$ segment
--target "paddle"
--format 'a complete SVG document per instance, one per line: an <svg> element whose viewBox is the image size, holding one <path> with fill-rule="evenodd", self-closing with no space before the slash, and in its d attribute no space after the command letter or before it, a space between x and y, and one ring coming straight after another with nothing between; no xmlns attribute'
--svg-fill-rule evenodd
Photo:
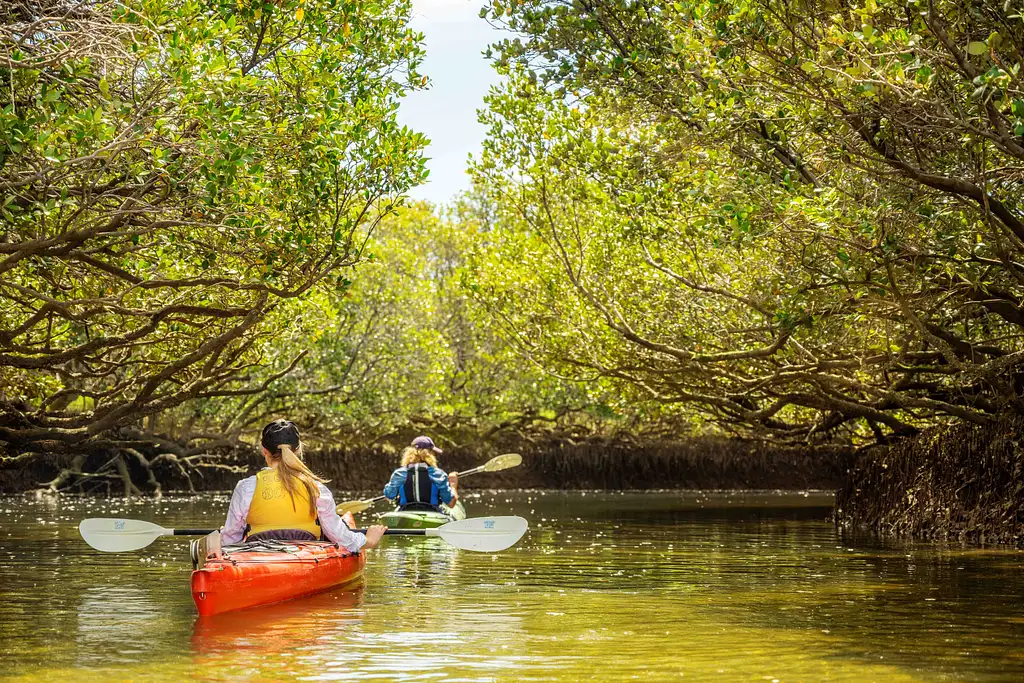
<svg viewBox="0 0 1024 683"><path fill-rule="evenodd" d="M492 472L504 470L520 465L522 461L522 455L514 453L509 453L494 457L483 465L461 472L457 473L459 478L480 472ZM337 507L338 514L342 515L347 512L354 514L362 512L371 507L377 502L385 500L387 496L381 495L370 499L355 501L348 501L340 503Z"/></svg>
<svg viewBox="0 0 1024 683"><path fill-rule="evenodd" d="M496 552L511 547L524 535L528 527L527 520L514 516L472 518L450 522L439 527L430 529L387 529L385 535L409 535L438 536L454 547L465 550L480 552ZM162 536L189 536L206 535L216 530L209 529L167 529L153 523L139 520L107 518L92 518L81 521L79 531L86 543L95 549L105 552L121 552L143 549Z"/></svg>

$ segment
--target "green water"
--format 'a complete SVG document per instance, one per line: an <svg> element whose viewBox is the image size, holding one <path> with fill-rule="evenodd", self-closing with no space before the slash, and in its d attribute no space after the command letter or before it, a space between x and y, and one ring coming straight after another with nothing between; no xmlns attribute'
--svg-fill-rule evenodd
<svg viewBox="0 0 1024 683"><path fill-rule="evenodd" d="M226 496L148 501L0 498L0 676L15 680L199 680L594 681L1024 681L1024 554L1010 549L962 549L930 544L899 545L839 538L827 520L829 497L813 494L582 494L521 492L467 495L469 515L519 514L531 520L531 530L516 548L493 556L447 549L440 540L391 540L370 555L364 585L355 591L340 591L199 621L189 595L185 540L163 539L141 552L115 555L93 552L78 538L76 524L85 516L120 516L148 519L167 526L200 527L219 524L227 505Z"/></svg>

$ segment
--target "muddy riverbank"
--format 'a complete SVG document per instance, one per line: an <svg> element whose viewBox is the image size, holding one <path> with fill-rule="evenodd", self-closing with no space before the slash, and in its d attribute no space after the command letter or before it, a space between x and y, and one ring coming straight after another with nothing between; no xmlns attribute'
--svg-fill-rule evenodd
<svg viewBox="0 0 1024 683"><path fill-rule="evenodd" d="M982 427L964 424L926 431L919 436L870 453L858 461L846 483L837 492L835 519L838 526L849 531L865 530L885 536L903 536L974 543L1004 543L1024 545L1024 444L1022 438L1024 418L1013 417Z"/></svg>
<svg viewBox="0 0 1024 683"><path fill-rule="evenodd" d="M825 452L773 447L763 443L711 438L646 441L605 438L591 438L579 441L506 439L446 448L440 464L449 471L466 470L502 452L520 452L524 458L522 466L503 472L478 476L473 486L504 488L587 489L611 490L636 489L834 489L842 485L855 459L846 451ZM373 447L311 447L306 458L313 470L332 480L334 488L349 490L372 490L381 487L398 463L400 446L385 444ZM219 464L242 467L240 473L222 469L206 469L191 475L191 486L196 490L222 490L231 488L238 478L254 471L263 464L255 448L225 454ZM19 492L31 490L54 478L60 471L60 464L41 459L19 468L0 469L0 492ZM187 491L190 483L171 462L157 464L154 473L164 491ZM89 483L96 493L119 493L122 484L114 477ZM147 487L148 472L132 471L132 478L144 493Z"/></svg>

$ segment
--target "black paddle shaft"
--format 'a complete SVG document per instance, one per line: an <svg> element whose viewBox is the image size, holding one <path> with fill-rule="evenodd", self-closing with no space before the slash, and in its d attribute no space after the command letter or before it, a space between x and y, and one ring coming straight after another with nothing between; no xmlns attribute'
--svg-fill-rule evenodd
<svg viewBox="0 0 1024 683"><path fill-rule="evenodd" d="M214 532L216 529L173 529L173 535L178 536L204 536ZM387 535L426 535L426 529L389 529L384 533ZM354 529L353 531L366 534L367 529Z"/></svg>

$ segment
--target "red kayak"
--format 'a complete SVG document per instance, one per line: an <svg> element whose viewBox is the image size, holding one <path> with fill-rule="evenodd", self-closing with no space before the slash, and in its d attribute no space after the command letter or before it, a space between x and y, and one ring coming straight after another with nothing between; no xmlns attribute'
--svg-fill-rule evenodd
<svg viewBox="0 0 1024 683"><path fill-rule="evenodd" d="M200 615L205 616L283 601L353 583L360 579L365 565L365 553L351 553L328 542L273 541L258 544L211 548L191 577L192 595ZM348 518L351 527L355 524Z"/></svg>

